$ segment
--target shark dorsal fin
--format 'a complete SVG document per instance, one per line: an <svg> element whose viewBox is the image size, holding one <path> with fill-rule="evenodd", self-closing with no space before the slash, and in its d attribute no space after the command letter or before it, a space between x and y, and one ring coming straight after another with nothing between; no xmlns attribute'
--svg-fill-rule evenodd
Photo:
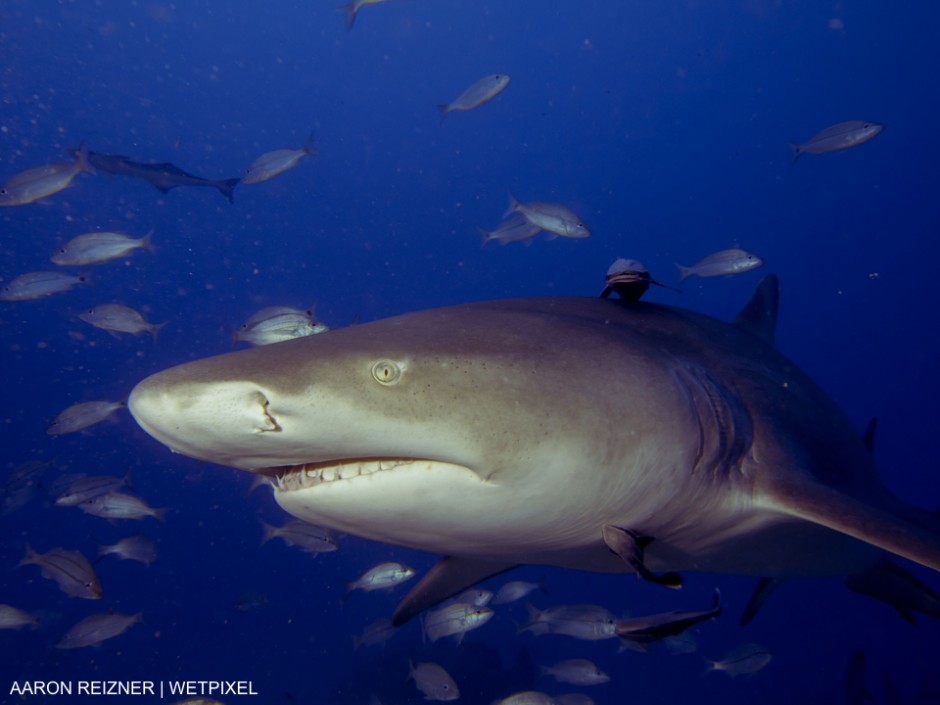
<svg viewBox="0 0 940 705"><path fill-rule="evenodd" d="M733 323L757 336L773 347L775 344L775 335L779 302L779 284L777 276L772 274L761 280L751 298L734 319Z"/></svg>

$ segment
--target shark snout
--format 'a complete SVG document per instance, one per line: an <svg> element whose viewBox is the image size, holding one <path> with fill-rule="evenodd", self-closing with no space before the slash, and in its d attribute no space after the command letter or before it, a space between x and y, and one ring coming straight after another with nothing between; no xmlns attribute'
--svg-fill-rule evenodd
<svg viewBox="0 0 940 705"><path fill-rule="evenodd" d="M133 389L128 401L128 407L138 424L148 433L173 450L192 457L219 461L220 457L234 459L258 450L259 435L282 433L282 426L272 409L268 394L256 385L242 381L220 382L205 382L176 380L161 373L144 380Z"/></svg>

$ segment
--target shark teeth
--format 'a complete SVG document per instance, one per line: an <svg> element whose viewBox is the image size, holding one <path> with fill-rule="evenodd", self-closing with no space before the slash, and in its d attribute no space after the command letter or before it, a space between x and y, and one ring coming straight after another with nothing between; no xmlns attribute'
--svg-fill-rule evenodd
<svg viewBox="0 0 940 705"><path fill-rule="evenodd" d="M354 478L413 464L415 459L365 459L339 462L311 463L277 469L276 480L277 489L281 491L293 491L317 486L321 484L347 480Z"/></svg>

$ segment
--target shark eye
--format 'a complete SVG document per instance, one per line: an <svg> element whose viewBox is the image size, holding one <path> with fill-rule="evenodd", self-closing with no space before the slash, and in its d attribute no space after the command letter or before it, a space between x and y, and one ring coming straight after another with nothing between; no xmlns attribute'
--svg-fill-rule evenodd
<svg viewBox="0 0 940 705"><path fill-rule="evenodd" d="M379 360L372 365L372 374L375 380L381 384L388 386L397 384L401 376L401 369L397 362L390 360Z"/></svg>

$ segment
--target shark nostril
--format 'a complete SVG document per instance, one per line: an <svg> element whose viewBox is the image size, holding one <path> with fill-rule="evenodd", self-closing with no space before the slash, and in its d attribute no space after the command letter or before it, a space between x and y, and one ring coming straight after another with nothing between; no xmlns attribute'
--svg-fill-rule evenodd
<svg viewBox="0 0 940 705"><path fill-rule="evenodd" d="M256 427L255 432L259 433L272 432L281 432L282 428L274 416L272 416L269 409L270 403L263 393L257 391L255 398L261 407L262 417L260 424Z"/></svg>

